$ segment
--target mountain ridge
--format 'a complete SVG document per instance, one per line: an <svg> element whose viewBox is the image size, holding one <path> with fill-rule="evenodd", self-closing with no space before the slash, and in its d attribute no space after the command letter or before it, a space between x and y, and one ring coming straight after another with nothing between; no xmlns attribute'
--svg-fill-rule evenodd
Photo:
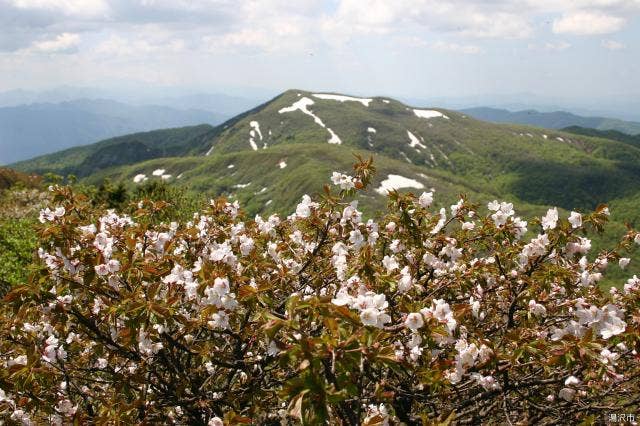
<svg viewBox="0 0 640 426"><path fill-rule="evenodd" d="M528 109L516 111L511 111L506 109L487 107L462 108L460 111L470 115L481 120L499 123L508 123L530 125L543 128L560 129L572 126L577 126L587 128L592 128L598 130L613 130L632 135L640 134L640 122L628 121L603 117L592 116L586 117L575 114L565 111L541 112L534 109Z"/></svg>
<svg viewBox="0 0 640 426"><path fill-rule="evenodd" d="M0 163L7 164L72 147L96 142L107 138L139 131L156 129L162 127L171 127L206 123L217 124L225 118L204 110L180 110L163 106L148 105L144 106L136 106L105 99L80 99L56 103L40 103L0 108Z"/></svg>
<svg viewBox="0 0 640 426"><path fill-rule="evenodd" d="M79 150L19 163L16 168L26 171L51 171L78 174L90 183L108 178L134 186L146 180L163 179L202 194L232 196L251 204L252 212L268 211L276 205L283 210L290 208L302 189L321 188L330 169L348 172L351 152L374 156L384 172L375 178L374 190L393 175L402 177L416 189L439 187L452 199L462 192L492 197L513 199L529 205L550 205L587 210L602 202L626 199L640 193L640 149L618 141L520 125L500 125L477 120L463 113L439 108L412 107L387 97L357 97L334 93L321 93L292 89L215 127L171 129L132 135L87 146ZM130 149L135 153L147 148L153 151L148 155L126 155L127 161L97 161ZM365 195L364 203L378 204L385 201L380 192L372 191ZM297 178L308 181L304 185L293 182L289 174L295 171ZM98 150L110 147L110 155ZM269 197L256 205L255 199ZM307 173L300 172L306 165Z"/></svg>

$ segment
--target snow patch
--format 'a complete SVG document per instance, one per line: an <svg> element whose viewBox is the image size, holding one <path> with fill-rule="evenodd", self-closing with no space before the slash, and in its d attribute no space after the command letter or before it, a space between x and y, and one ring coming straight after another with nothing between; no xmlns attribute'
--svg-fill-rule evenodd
<svg viewBox="0 0 640 426"><path fill-rule="evenodd" d="M564 139L561 137L556 137L557 140L561 142L564 142Z"/></svg>
<svg viewBox="0 0 640 426"><path fill-rule="evenodd" d="M415 147L421 147L419 148L426 149L426 145L422 144L420 141L414 134L407 130L407 134L410 140L410 147L411 147L417 150L415 151L421 152Z"/></svg>
<svg viewBox="0 0 640 426"><path fill-rule="evenodd" d="M175 178L177 179L181 179L183 175L183 173L181 173Z"/></svg>
<svg viewBox="0 0 640 426"><path fill-rule="evenodd" d="M274 200L268 200L265 204L265 206L269 206L272 202Z"/></svg>
<svg viewBox="0 0 640 426"><path fill-rule="evenodd" d="M368 107L370 102L374 99L368 98L360 98L349 96L342 95L326 94L312 94L312 96L319 99L328 100L333 100L341 102L350 101L360 102L363 106Z"/></svg>
<svg viewBox="0 0 640 426"><path fill-rule="evenodd" d="M311 116L318 125L324 128L329 132L331 136L327 143L334 144L341 144L341 140L331 129L327 128L321 119L311 111L307 108L315 103L313 100L307 97L303 97L295 102L289 107L286 107L279 110L279 114L290 112L294 112L299 110L305 114Z"/></svg>
<svg viewBox="0 0 640 426"><path fill-rule="evenodd" d="M250 132L250 136L249 141L251 148L255 151L259 150L258 149L257 145L254 139L257 133L258 136L261 141L263 138L262 134L260 129L259 122L255 121L252 121L249 123L251 128ZM267 148L265 143L263 148Z"/></svg>
<svg viewBox="0 0 640 426"><path fill-rule="evenodd" d="M233 164L231 164L226 167L229 169L231 169L235 167L235 165Z"/></svg>
<svg viewBox="0 0 640 426"><path fill-rule="evenodd" d="M548 135L544 134L542 136L545 140L548 139Z"/></svg>
<svg viewBox="0 0 640 426"><path fill-rule="evenodd" d="M259 136L260 140L264 139L263 138L263 136L261 132L259 122L257 121L252 121L249 123L252 128L252 131L255 131Z"/></svg>
<svg viewBox="0 0 640 426"><path fill-rule="evenodd" d="M268 189L267 187L263 187L260 191L255 192L254 195L258 195L267 191Z"/></svg>
<svg viewBox="0 0 640 426"><path fill-rule="evenodd" d="M371 133L375 133L373 134L377 133L376 129L372 127L368 127L367 130L367 132Z"/></svg>
<svg viewBox="0 0 640 426"><path fill-rule="evenodd" d="M212 147L206 152L205 156L209 156L212 152L214 148L214 146L210 146Z"/></svg>
<svg viewBox="0 0 640 426"><path fill-rule="evenodd" d="M247 187L252 184L251 183L250 181L249 183L243 184L237 184L233 186L235 188L242 189Z"/></svg>
<svg viewBox="0 0 640 426"><path fill-rule="evenodd" d="M283 168L287 167L287 164L285 160L280 160L278 164L278 165L280 169L285 169Z"/></svg>
<svg viewBox="0 0 640 426"><path fill-rule="evenodd" d="M153 177L154 176L161 176L165 173L165 169L157 169L152 172Z"/></svg>
<svg viewBox="0 0 640 426"><path fill-rule="evenodd" d="M331 138L328 141L329 144L335 144L340 145L342 142L340 138L335 134L332 129L328 128L327 129L330 134L331 134Z"/></svg>
<svg viewBox="0 0 640 426"><path fill-rule="evenodd" d="M421 118L425 118L428 119L433 118L437 118L441 117L442 118L449 119L449 117L438 111L432 110L425 110L415 109L413 110L415 114L415 115Z"/></svg>
<svg viewBox="0 0 640 426"><path fill-rule="evenodd" d="M389 174L387 178L381 182L380 186L375 191L382 195L387 195L390 191L404 188L408 188L423 189L424 185L418 181L413 179L407 178L400 175Z"/></svg>
<svg viewBox="0 0 640 426"><path fill-rule="evenodd" d="M161 177L162 180L167 180L171 178L173 176L170 174L163 174Z"/></svg>
<svg viewBox="0 0 640 426"><path fill-rule="evenodd" d="M140 183L145 181L148 180L147 176L144 174L136 174L138 175L134 176L133 181L135 183Z"/></svg>
<svg viewBox="0 0 640 426"><path fill-rule="evenodd" d="M414 163L409 158L403 151L399 151L400 154L403 158L404 159L409 163Z"/></svg>
<svg viewBox="0 0 640 426"><path fill-rule="evenodd" d="M390 101L386 99L383 99L382 102L388 104L390 103Z"/></svg>

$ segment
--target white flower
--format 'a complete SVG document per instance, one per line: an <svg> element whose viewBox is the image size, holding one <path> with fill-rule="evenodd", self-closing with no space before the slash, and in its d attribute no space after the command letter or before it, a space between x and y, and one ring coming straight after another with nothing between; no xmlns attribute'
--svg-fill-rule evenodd
<svg viewBox="0 0 640 426"><path fill-rule="evenodd" d="M27 413L26 414L23 410L17 409L16 410L15 409L10 417L12 421L13 420L20 423L25 426L28 426L32 424L32 423Z"/></svg>
<svg viewBox="0 0 640 426"><path fill-rule="evenodd" d="M418 201L419 205L424 208L428 208L433 202L433 192L423 192L419 198Z"/></svg>
<svg viewBox="0 0 640 426"><path fill-rule="evenodd" d="M409 314L408 314L406 319L404 323L406 327L413 331L417 331L419 329L424 326L424 321L421 313L411 313Z"/></svg>
<svg viewBox="0 0 640 426"><path fill-rule="evenodd" d="M568 219L571 224L573 228L578 228L582 226L582 216L581 214L574 211L572 211Z"/></svg>
<svg viewBox="0 0 640 426"><path fill-rule="evenodd" d="M98 358L97 362L96 363L96 367L99 369L105 369L108 365L108 361L104 358Z"/></svg>
<svg viewBox="0 0 640 426"><path fill-rule="evenodd" d="M398 282L398 291L402 293L403 293L411 289L413 285L413 279L410 274L409 266L405 266L401 271L401 275L402 275L399 281Z"/></svg>
<svg viewBox="0 0 640 426"><path fill-rule="evenodd" d="M7 367L10 367L14 365L20 365L24 366L28 364L28 359L26 355L21 355L9 360L7 363Z"/></svg>
<svg viewBox="0 0 640 426"><path fill-rule="evenodd" d="M545 317L547 313L545 306L541 304L539 304L534 300L530 300L529 303L529 312L538 317Z"/></svg>
<svg viewBox="0 0 640 426"><path fill-rule="evenodd" d="M625 269L628 265L629 264L631 259L629 258L620 258L618 264L619 262L619 266L621 269Z"/></svg>
<svg viewBox="0 0 640 426"><path fill-rule="evenodd" d="M354 300L352 296L348 294L346 288L341 288L336 294L334 298L332 299L332 303L338 306L341 306L348 305L352 304Z"/></svg>
<svg viewBox="0 0 640 426"><path fill-rule="evenodd" d="M208 423L208 426L224 426L224 422L218 417L214 417L210 419Z"/></svg>
<svg viewBox="0 0 640 426"><path fill-rule="evenodd" d="M640 245L640 233L639 233L637 234L636 234L634 238L634 242L639 245Z"/></svg>
<svg viewBox="0 0 640 426"><path fill-rule="evenodd" d="M364 326L377 326L378 322L378 317L380 313L378 309L374 308L367 308L362 311L360 315L361 320Z"/></svg>
<svg viewBox="0 0 640 426"><path fill-rule="evenodd" d="M109 269L108 265L104 264L99 264L94 267L95 272L100 276L104 276L108 274L109 273Z"/></svg>
<svg viewBox="0 0 640 426"><path fill-rule="evenodd" d="M385 227L386 231L390 233L392 233L395 231L396 227L396 226L395 222L391 221Z"/></svg>
<svg viewBox="0 0 640 426"><path fill-rule="evenodd" d="M640 278L639 278L635 275L626 282L628 283L625 283L624 288L625 294L628 294L634 291L640 290Z"/></svg>
<svg viewBox="0 0 640 426"><path fill-rule="evenodd" d="M107 267L109 271L109 272L114 273L118 272L120 270L121 266L119 261L115 259L108 260Z"/></svg>
<svg viewBox="0 0 640 426"><path fill-rule="evenodd" d="M302 198L302 202L297 205L296 212L296 216L302 218L306 218L310 216L312 207L317 207L317 203L313 203L308 195L304 194Z"/></svg>
<svg viewBox="0 0 640 426"><path fill-rule="evenodd" d="M244 235L239 236L240 245L240 249L242 256L246 256L250 254L253 249L255 244L253 239Z"/></svg>
<svg viewBox="0 0 640 426"><path fill-rule="evenodd" d="M74 406L70 400L66 399L61 401L57 404L56 409L60 414L71 417L72 416L76 413L78 406Z"/></svg>
<svg viewBox="0 0 640 426"><path fill-rule="evenodd" d="M548 210L546 214L542 219L542 226L544 230L555 229L558 219L558 212L557 208L553 208Z"/></svg>
<svg viewBox="0 0 640 426"><path fill-rule="evenodd" d="M496 227L500 227L506 224L508 218L515 214L512 203L500 202L494 200L488 204L488 209L495 212L491 216L492 220L493 220Z"/></svg>
<svg viewBox="0 0 640 426"><path fill-rule="evenodd" d="M601 361L605 364L610 365L615 365L618 358L620 357L618 356L620 355L605 348L600 352Z"/></svg>
<svg viewBox="0 0 640 426"><path fill-rule="evenodd" d="M581 383L581 380L574 376L570 376L564 381L565 386L578 385Z"/></svg>
<svg viewBox="0 0 640 426"><path fill-rule="evenodd" d="M340 186L341 189L346 190L351 189L355 187L355 180L353 177L337 172L333 172L331 178L332 183L335 185Z"/></svg>
<svg viewBox="0 0 640 426"><path fill-rule="evenodd" d="M473 230L475 227L475 223L473 222L463 222L461 226L462 230Z"/></svg>
<svg viewBox="0 0 640 426"><path fill-rule="evenodd" d="M208 326L215 329L219 328L221 329L225 329L229 328L229 318L225 311L220 311L211 315L211 319L208 323Z"/></svg>
<svg viewBox="0 0 640 426"><path fill-rule="evenodd" d="M213 290L215 294L221 297L229 293L229 280L225 278L219 278L219 277L214 280Z"/></svg>
<svg viewBox="0 0 640 426"><path fill-rule="evenodd" d="M386 255L383 259L382 263L389 273L399 268L399 265L395 257Z"/></svg>

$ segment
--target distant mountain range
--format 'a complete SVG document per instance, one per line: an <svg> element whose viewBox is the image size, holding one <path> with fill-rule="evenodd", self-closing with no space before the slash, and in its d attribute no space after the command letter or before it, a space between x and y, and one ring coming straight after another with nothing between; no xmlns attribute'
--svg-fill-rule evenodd
<svg viewBox="0 0 640 426"><path fill-rule="evenodd" d="M183 109L152 105L136 106L109 100L83 99L58 103L40 103L0 108L0 164L6 164L80 145L92 143L109 137L153 129L200 124L217 124L223 121L226 117L220 114L200 109Z"/></svg>
<svg viewBox="0 0 640 426"><path fill-rule="evenodd" d="M601 117L586 117L573 114L565 111L547 112L541 112L534 110L525 110L513 112L503 109L484 107L461 109L460 111L480 120L488 121L496 123L509 123L522 124L551 129L560 129L572 126L577 126L585 128L591 128L599 130L614 130L632 135L640 134L640 122L626 121L616 119Z"/></svg>
<svg viewBox="0 0 640 426"><path fill-rule="evenodd" d="M371 189L360 196L361 206L371 212L388 202L384 196L389 187L420 192L434 187L441 202L453 201L462 193L483 202L498 198L515 202L525 212L540 212L549 205L586 211L603 202L610 202L632 222L640 219L637 206L640 195L640 150L631 144L595 136L585 136L558 130L496 124L476 120L468 114L437 108L416 108L386 97L363 98L336 94L289 90L268 102L216 126L203 125L133 134L63 151L15 164L17 170L40 173L75 174L88 183L98 183L106 178L132 186L161 180L201 195L212 196L222 195L239 200L249 213L291 212L302 195L319 191L333 171L350 172L354 154L373 157L378 170Z"/></svg>

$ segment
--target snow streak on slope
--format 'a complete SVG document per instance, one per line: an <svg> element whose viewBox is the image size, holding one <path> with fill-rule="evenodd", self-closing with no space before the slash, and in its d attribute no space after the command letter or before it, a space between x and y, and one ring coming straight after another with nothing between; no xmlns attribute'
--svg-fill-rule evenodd
<svg viewBox="0 0 640 426"><path fill-rule="evenodd" d="M411 132L407 130L407 133L410 140L410 147L411 147L417 150L415 151L421 152L415 147L418 146L423 149L427 149L426 145L422 144L418 138Z"/></svg>
<svg viewBox="0 0 640 426"><path fill-rule="evenodd" d="M319 99L341 101L339 102L351 101L360 102L363 106L368 107L370 102L374 99L368 98L360 98L349 96L342 95L326 94L313 94L312 96Z"/></svg>
<svg viewBox="0 0 640 426"><path fill-rule="evenodd" d="M147 176L144 174L138 174L133 178L133 182L136 183L140 183L145 181L148 180Z"/></svg>
<svg viewBox="0 0 640 426"><path fill-rule="evenodd" d="M331 135L331 137L328 141L329 144L336 144L340 145L342 142L340 138L329 128L327 128L327 129Z"/></svg>
<svg viewBox="0 0 640 426"><path fill-rule="evenodd" d="M250 145L254 151L257 151L258 149L257 145L254 139L254 138L258 135L261 141L263 139L259 124L257 121L252 121L249 123L251 128L249 141ZM264 148L266 148L266 144L264 144Z"/></svg>
<svg viewBox="0 0 640 426"><path fill-rule="evenodd" d="M416 180L393 174L389 174L387 178L381 182L380 186L375 190L380 194L387 195L389 191L398 189L407 188L423 189L424 185Z"/></svg>
<svg viewBox="0 0 640 426"><path fill-rule="evenodd" d="M340 138L329 128L325 125L321 119L310 110L307 108L315 103L313 100L307 97L302 97L297 101L293 103L290 107L283 108L278 111L280 114L284 113L293 112L298 110L302 112L307 115L311 116L318 125L324 128L329 132L331 136L327 143L334 144L341 144L342 142Z"/></svg>
<svg viewBox="0 0 640 426"><path fill-rule="evenodd" d="M442 118L449 119L449 117L438 111L432 110L425 110L415 109L413 110L415 114L415 115L421 118L426 118L426 119L442 117Z"/></svg>

